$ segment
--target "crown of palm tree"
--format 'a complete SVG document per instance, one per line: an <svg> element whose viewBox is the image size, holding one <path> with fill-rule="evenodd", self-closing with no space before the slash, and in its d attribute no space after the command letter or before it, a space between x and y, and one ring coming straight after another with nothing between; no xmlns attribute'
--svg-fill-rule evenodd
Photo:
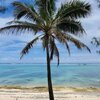
<svg viewBox="0 0 100 100"><path fill-rule="evenodd" d="M56 9L56 0L34 0L35 3L30 5L20 2L13 2L13 5L15 9L14 12L14 18L16 18L12 21L8 23L11 24L7 26L0 29L1 34L2 33L6 32L7 33L14 33L16 34L25 33L25 31L33 32L35 37L33 40L28 43L22 51L21 53L21 57L23 57L23 55L28 53L29 52L29 48L30 50L39 39L40 41L41 39L44 50L48 44L50 58L52 61L54 54L58 59L58 65L59 63L59 52L56 43L56 41L58 41L64 45L65 45L70 55L70 48L68 42L70 42L74 43L77 48L80 49L85 48L90 51L90 49L84 44L75 38L74 35L79 35L85 33L84 29L81 24L81 22L77 19L81 18L85 18L88 14L89 16L91 8L89 4L81 1L74 0L61 5L62 6L58 9ZM42 31L41 35L38 35L38 33L41 31ZM22 18L26 18L25 19L23 22Z"/></svg>

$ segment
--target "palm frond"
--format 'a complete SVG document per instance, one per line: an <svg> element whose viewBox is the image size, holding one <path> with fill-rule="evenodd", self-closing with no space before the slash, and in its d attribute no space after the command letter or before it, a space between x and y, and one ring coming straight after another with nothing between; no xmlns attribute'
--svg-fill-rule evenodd
<svg viewBox="0 0 100 100"><path fill-rule="evenodd" d="M42 46L45 51L47 44L47 38L45 34L41 39L42 41Z"/></svg>
<svg viewBox="0 0 100 100"><path fill-rule="evenodd" d="M75 0L72 1L62 5L60 9L59 9L57 14L56 17L56 18L60 18L61 19L69 17L72 18L76 19L79 18L85 17L90 14L91 10L91 6L89 4L82 1L77 0L73 1Z"/></svg>
<svg viewBox="0 0 100 100"><path fill-rule="evenodd" d="M74 37L68 34L64 34L64 36L67 40L68 41L74 43L77 48L79 49L86 48L90 53L91 51L88 46L83 43Z"/></svg>
<svg viewBox="0 0 100 100"><path fill-rule="evenodd" d="M43 21L35 10L33 6L25 4L26 3L23 3L16 1L12 3L15 8L14 13L15 19L19 19L23 17L25 17L30 20L38 22L41 22L41 20L43 24Z"/></svg>
<svg viewBox="0 0 100 100"><path fill-rule="evenodd" d="M0 29L0 34L6 33L7 34L16 34L20 32L20 33L24 33L26 31L31 31L36 33L36 32L40 30L37 25L33 24L33 25L22 24L24 25L12 25L1 28Z"/></svg>
<svg viewBox="0 0 100 100"><path fill-rule="evenodd" d="M55 36L59 42L65 45L67 49L69 54L70 54L70 50L69 46L67 42L71 42L75 44L75 46L79 49L85 48L90 52L91 52L88 46L87 46L83 43L71 35L70 35L59 30L55 30L54 33Z"/></svg>
<svg viewBox="0 0 100 100"><path fill-rule="evenodd" d="M15 24L16 25L26 25L34 27L35 28L33 28L35 33L37 33L37 32L42 30L43 28L40 23L38 26L38 24L34 24L30 22L24 21L14 20L7 23L7 24L11 25ZM37 28L37 29L36 30L36 28Z"/></svg>
<svg viewBox="0 0 100 100"><path fill-rule="evenodd" d="M34 24L30 22L26 21L14 20L7 23L9 25L13 24L18 25L27 25L32 26L37 25L39 28L39 25L38 24Z"/></svg>
<svg viewBox="0 0 100 100"><path fill-rule="evenodd" d="M77 21L69 19L64 19L66 20L63 20L60 22L59 23L57 26L60 30L67 32L69 32L76 35L80 35L84 33L85 33L85 31L83 27L82 26L80 21Z"/></svg>
<svg viewBox="0 0 100 100"><path fill-rule="evenodd" d="M65 44L66 48L68 50L69 56L70 54L70 48L66 40Z"/></svg>
<svg viewBox="0 0 100 100"><path fill-rule="evenodd" d="M50 56L50 60L53 60L54 50L54 44L55 42L53 37L50 37L50 44L49 42L50 46L51 47L49 47L51 52Z"/></svg>
<svg viewBox="0 0 100 100"><path fill-rule="evenodd" d="M40 37L37 37L28 43L27 44L24 48L21 53L21 55L20 59L26 54L29 52L29 51L37 41L39 38Z"/></svg>
<svg viewBox="0 0 100 100"><path fill-rule="evenodd" d="M55 4L56 0L37 0L35 1L38 8L39 12L43 19L48 21L51 17L52 19L52 16L54 13L56 6L55 8Z"/></svg>
<svg viewBox="0 0 100 100"><path fill-rule="evenodd" d="M41 16L45 21L49 19L48 16L49 16L48 9L48 0L37 0L35 1L38 8L38 10Z"/></svg>
<svg viewBox="0 0 100 100"><path fill-rule="evenodd" d="M55 39L51 40L50 47L50 52L51 50L50 56L50 60L52 60L54 55L57 57L57 63L59 67L59 51L54 40Z"/></svg>
<svg viewBox="0 0 100 100"><path fill-rule="evenodd" d="M69 56L70 54L70 48L68 44L66 39L63 34L58 28L58 30L54 29L56 30L53 30L53 32L55 36L55 37L59 42L65 46L66 46L67 51L68 49Z"/></svg>
<svg viewBox="0 0 100 100"><path fill-rule="evenodd" d="M48 0L48 11L51 17L53 15L56 10L55 4L57 4L55 2L57 1L55 0Z"/></svg>
<svg viewBox="0 0 100 100"><path fill-rule="evenodd" d="M66 41L66 40L62 33L60 29L56 28L53 29L53 34L56 39L60 42L64 44Z"/></svg>
<svg viewBox="0 0 100 100"><path fill-rule="evenodd" d="M55 43L54 44L54 54L57 58L58 59L57 63L58 61L58 67L59 65L60 60L59 57L59 51Z"/></svg>

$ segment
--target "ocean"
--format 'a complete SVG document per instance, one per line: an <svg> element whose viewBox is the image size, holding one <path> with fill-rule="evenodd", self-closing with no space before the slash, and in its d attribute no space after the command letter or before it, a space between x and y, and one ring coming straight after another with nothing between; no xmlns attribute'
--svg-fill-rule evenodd
<svg viewBox="0 0 100 100"><path fill-rule="evenodd" d="M100 88L100 64L60 64L60 65L58 68L56 64L52 64L51 66L52 70L52 76L53 86L59 86L64 87L62 86L73 87L93 87ZM0 86L31 86L35 87L40 86L47 86L47 71L46 64L0 64Z"/></svg>

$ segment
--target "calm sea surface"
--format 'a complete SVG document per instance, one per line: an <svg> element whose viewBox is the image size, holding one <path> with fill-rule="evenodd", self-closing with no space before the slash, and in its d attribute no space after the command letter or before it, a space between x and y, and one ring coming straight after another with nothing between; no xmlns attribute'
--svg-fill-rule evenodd
<svg viewBox="0 0 100 100"><path fill-rule="evenodd" d="M58 68L57 66L53 64L52 67L52 73L53 85L56 86L67 86L84 87L99 87L100 89L100 64L86 65L82 65L76 64L78 65L69 65L61 64ZM11 86L41 86L45 86L47 85L47 81L46 72L47 72L46 65L44 64L0 64L0 86L6 86L4 85Z"/></svg>

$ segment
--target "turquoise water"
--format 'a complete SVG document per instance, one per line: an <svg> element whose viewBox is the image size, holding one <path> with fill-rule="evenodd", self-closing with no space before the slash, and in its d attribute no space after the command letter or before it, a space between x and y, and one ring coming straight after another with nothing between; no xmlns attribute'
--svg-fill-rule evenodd
<svg viewBox="0 0 100 100"><path fill-rule="evenodd" d="M99 87L100 89L100 64L88 65L69 65L61 64L58 68L57 66L53 64L52 67L52 75L53 85L56 86L64 86L87 87ZM45 64L0 64L0 86L6 86L4 85L11 86L43 86L47 86L47 82L46 71L47 71L46 66Z"/></svg>

